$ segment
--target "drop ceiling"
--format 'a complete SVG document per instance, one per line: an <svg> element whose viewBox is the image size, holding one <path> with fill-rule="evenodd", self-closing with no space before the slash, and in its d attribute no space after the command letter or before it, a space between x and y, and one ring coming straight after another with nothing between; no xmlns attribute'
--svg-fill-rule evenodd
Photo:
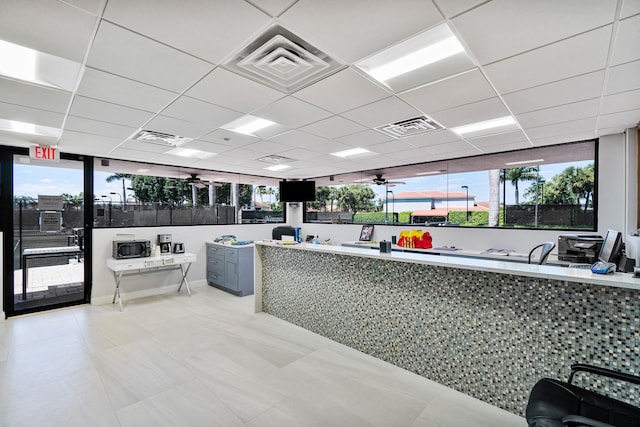
<svg viewBox="0 0 640 427"><path fill-rule="evenodd" d="M59 138L0 132L0 145L25 147L37 143L58 146L61 151L117 160L134 160L200 170L289 179L321 177L585 140L622 132L640 122L640 2L636 0L542 0L538 1L362 0L225 0L199 1L167 0L161 3L149 0L75 0L40 2L3 0L0 12L0 39L83 64L83 71L71 91L0 77L0 118L61 129ZM445 23L464 47L467 57L448 70L444 65L430 73L416 73L391 85L378 82L357 66L379 53ZM209 154L209 158L183 157L166 153L172 149L128 139L142 129L191 139L180 146ZM516 119L516 126L507 133L465 139L450 128L511 115ZM398 139L379 129L422 117L433 120L442 127ZM273 126L246 136L223 128L227 124L248 115L276 122ZM334 157L331 153L363 147L375 154L351 159ZM285 157L288 170L268 171L270 163L258 160L267 156ZM288 41L270 37L282 32Z"/></svg>

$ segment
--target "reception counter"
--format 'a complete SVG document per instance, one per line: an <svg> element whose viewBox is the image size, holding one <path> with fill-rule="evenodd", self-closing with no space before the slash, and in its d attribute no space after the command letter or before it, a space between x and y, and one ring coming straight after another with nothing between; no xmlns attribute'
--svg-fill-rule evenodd
<svg viewBox="0 0 640 427"><path fill-rule="evenodd" d="M566 379L572 363L589 363L638 374L640 370L640 281L627 274L595 275L588 270L436 255L396 252L384 254L367 249L306 244L282 246L271 243L256 243L255 272L256 310L265 312L517 414L523 415L530 388L541 377ZM613 383L593 383L593 387L605 388L622 400L637 404L637 397L623 386Z"/></svg>

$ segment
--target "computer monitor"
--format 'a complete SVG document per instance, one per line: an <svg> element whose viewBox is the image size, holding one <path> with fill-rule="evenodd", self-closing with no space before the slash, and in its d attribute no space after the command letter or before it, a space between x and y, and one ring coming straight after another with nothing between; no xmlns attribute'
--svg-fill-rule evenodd
<svg viewBox="0 0 640 427"><path fill-rule="evenodd" d="M621 254L622 246L622 235L620 232L610 229L607 232L598 257L599 261L606 262L617 263Z"/></svg>

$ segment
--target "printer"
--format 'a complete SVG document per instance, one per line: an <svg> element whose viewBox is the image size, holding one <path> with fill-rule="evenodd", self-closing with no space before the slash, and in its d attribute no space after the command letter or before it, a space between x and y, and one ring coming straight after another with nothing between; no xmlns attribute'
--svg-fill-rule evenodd
<svg viewBox="0 0 640 427"><path fill-rule="evenodd" d="M592 263L596 262L604 239L598 235L563 234L558 236L558 260L573 263Z"/></svg>

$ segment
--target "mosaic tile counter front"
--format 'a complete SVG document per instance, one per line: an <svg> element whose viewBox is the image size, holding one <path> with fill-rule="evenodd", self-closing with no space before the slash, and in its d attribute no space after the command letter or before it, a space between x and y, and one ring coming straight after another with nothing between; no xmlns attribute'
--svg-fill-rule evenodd
<svg viewBox="0 0 640 427"><path fill-rule="evenodd" d="M588 363L636 374L640 373L640 291L636 290L461 269L278 247L262 246L259 251L262 264L262 310L277 317L519 415L523 415L530 390L537 380L544 377L566 380L572 363ZM637 405L640 400L639 389L593 377L578 375L573 383L602 391L615 398Z"/></svg>

